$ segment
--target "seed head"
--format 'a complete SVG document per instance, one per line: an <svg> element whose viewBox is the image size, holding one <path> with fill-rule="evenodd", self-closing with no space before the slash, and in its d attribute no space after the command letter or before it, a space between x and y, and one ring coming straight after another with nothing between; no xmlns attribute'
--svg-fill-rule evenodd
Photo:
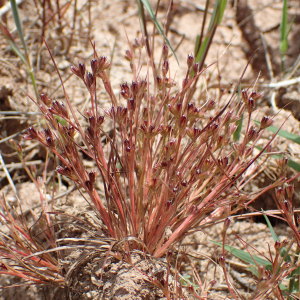
<svg viewBox="0 0 300 300"><path fill-rule="evenodd" d="M275 189L275 193L276 197L279 202L279 203L284 201L285 193L284 188L283 190L280 186L279 188Z"/></svg>
<svg viewBox="0 0 300 300"><path fill-rule="evenodd" d="M215 107L216 103L214 100L211 100L207 103L206 108L207 110L211 110L212 109Z"/></svg>
<svg viewBox="0 0 300 300"><path fill-rule="evenodd" d="M262 93L257 93L256 91L252 91L249 97L249 98L253 98L255 101L261 98L263 95Z"/></svg>
<svg viewBox="0 0 300 300"><path fill-rule="evenodd" d="M85 64L79 63L79 68L78 66L79 70L81 79L82 78L84 78L86 70L86 68Z"/></svg>
<svg viewBox="0 0 300 300"><path fill-rule="evenodd" d="M179 120L179 130L181 131L185 130L187 125L187 121L188 121L186 116L184 115L182 115Z"/></svg>
<svg viewBox="0 0 300 300"><path fill-rule="evenodd" d="M124 99L129 99L131 96L129 87L127 83L128 82L121 84L121 94Z"/></svg>
<svg viewBox="0 0 300 300"><path fill-rule="evenodd" d="M63 127L67 129L66 132L67 130L67 135L72 139L74 139L75 135L76 132L74 127L72 126L69 127L69 128L65 126Z"/></svg>
<svg viewBox="0 0 300 300"><path fill-rule="evenodd" d="M230 110L226 113L226 114L223 120L223 122L224 124L232 122L231 121L231 120L233 112Z"/></svg>
<svg viewBox="0 0 300 300"><path fill-rule="evenodd" d="M117 109L116 115L116 119L118 123L122 123L125 119L127 117L127 113L128 109L121 106L118 106Z"/></svg>
<svg viewBox="0 0 300 300"><path fill-rule="evenodd" d="M88 89L91 93L94 93L95 87L95 79L92 73L88 72L85 77L86 85Z"/></svg>
<svg viewBox="0 0 300 300"><path fill-rule="evenodd" d="M92 117L89 117L89 122L91 127L94 128L96 127L96 121L94 116L90 116Z"/></svg>
<svg viewBox="0 0 300 300"><path fill-rule="evenodd" d="M293 184L289 184L286 188L286 191L288 199L292 199L294 194L294 186Z"/></svg>
<svg viewBox="0 0 300 300"><path fill-rule="evenodd" d="M162 51L163 60L165 60L163 61L167 60L168 56L169 47L165 44L164 45Z"/></svg>
<svg viewBox="0 0 300 300"><path fill-rule="evenodd" d="M136 48L138 48L140 50L142 49L144 45L144 41L143 36L141 39L135 38L134 41L133 47Z"/></svg>
<svg viewBox="0 0 300 300"><path fill-rule="evenodd" d="M218 159L218 162L221 168L225 169L227 167L228 163L228 157L223 157L225 158Z"/></svg>
<svg viewBox="0 0 300 300"><path fill-rule="evenodd" d="M252 113L255 107L255 102L254 98L250 97L248 101L248 106L247 104L248 112L248 113Z"/></svg>
<svg viewBox="0 0 300 300"><path fill-rule="evenodd" d="M66 118L67 120L69 117L68 112L64 104L62 102L61 105L61 112L62 116Z"/></svg>
<svg viewBox="0 0 300 300"><path fill-rule="evenodd" d="M261 130L266 128L272 125L274 121L268 117L264 116L261 120L260 129Z"/></svg>
<svg viewBox="0 0 300 300"><path fill-rule="evenodd" d="M164 80L166 88L170 88L174 86L175 84L175 82L171 79L167 77L165 78L164 79Z"/></svg>
<svg viewBox="0 0 300 300"><path fill-rule="evenodd" d="M98 67L98 61L97 59L93 59L91 62L91 67L92 71L95 76L97 75Z"/></svg>
<svg viewBox="0 0 300 300"><path fill-rule="evenodd" d="M34 127L31 127L27 129L27 133L29 133L25 135L22 137L26 140L31 140L38 139L38 133Z"/></svg>
<svg viewBox="0 0 300 300"><path fill-rule="evenodd" d="M54 140L50 137L47 137L46 140L47 145L51 148L55 148L55 144Z"/></svg>
<svg viewBox="0 0 300 300"><path fill-rule="evenodd" d="M253 126L251 126L247 134L247 143L251 141L253 141L258 137L258 133Z"/></svg>
<svg viewBox="0 0 300 300"><path fill-rule="evenodd" d="M132 62L133 58L133 54L131 50L126 50L125 53L125 59L130 62Z"/></svg>
<svg viewBox="0 0 300 300"><path fill-rule="evenodd" d="M281 249L282 249L282 245L281 242L275 241L274 247L277 254L280 253Z"/></svg>
<svg viewBox="0 0 300 300"><path fill-rule="evenodd" d="M293 210L292 206L291 201L287 200L284 200L282 203L282 207L285 212L291 215L293 215Z"/></svg>
<svg viewBox="0 0 300 300"><path fill-rule="evenodd" d="M193 111L195 107L195 103L193 102L189 102L191 103L188 103L187 109L188 113L192 112Z"/></svg>
<svg viewBox="0 0 300 300"><path fill-rule="evenodd" d="M90 180L86 180L88 181L85 181L85 185L88 190L91 191L93 190L93 184Z"/></svg>
<svg viewBox="0 0 300 300"><path fill-rule="evenodd" d="M129 111L135 111L136 105L136 100L135 102L134 98L131 98L128 102L128 107Z"/></svg>
<svg viewBox="0 0 300 300"><path fill-rule="evenodd" d="M157 76L156 80L157 82L158 89L161 91L163 88L163 81L161 77Z"/></svg>
<svg viewBox="0 0 300 300"><path fill-rule="evenodd" d="M93 74L95 77L97 76L101 77L102 76L101 73L105 70L110 67L111 64L108 62L107 61L107 57L101 56L100 58L94 59L91 62L91 67Z"/></svg>
<svg viewBox="0 0 300 300"><path fill-rule="evenodd" d="M162 65L162 73L164 78L165 78L169 70L169 62L168 61L164 61Z"/></svg>
<svg viewBox="0 0 300 300"><path fill-rule="evenodd" d="M41 93L40 98L45 105L48 106L51 104L52 100L51 98L50 100L46 94L42 94Z"/></svg>
<svg viewBox="0 0 300 300"><path fill-rule="evenodd" d="M225 232L226 232L229 227L231 220L230 222L230 218L227 217L224 222L223 229Z"/></svg>
<svg viewBox="0 0 300 300"><path fill-rule="evenodd" d="M231 135L237 130L238 126L235 124L233 123L229 125L228 130L229 135Z"/></svg>
<svg viewBox="0 0 300 300"><path fill-rule="evenodd" d="M277 159L276 162L281 170L282 171L284 171L287 167L289 161L285 156L281 159Z"/></svg>
<svg viewBox="0 0 300 300"><path fill-rule="evenodd" d="M220 255L219 258L219 263L222 268L225 268L225 257L222 255Z"/></svg>
<svg viewBox="0 0 300 300"><path fill-rule="evenodd" d="M194 76L197 75L197 74L199 70L199 64L197 63L196 62L193 66L193 70Z"/></svg>
<svg viewBox="0 0 300 300"><path fill-rule="evenodd" d="M138 87L138 83L134 81L133 80L131 87L131 91L134 98L137 94L139 90Z"/></svg>
<svg viewBox="0 0 300 300"><path fill-rule="evenodd" d="M189 69L193 66L194 60L194 59L193 55L190 55L189 53L187 60L188 69Z"/></svg>
<svg viewBox="0 0 300 300"><path fill-rule="evenodd" d="M194 139L196 139L199 135L201 131L200 130L198 127L194 127L192 131L192 135L190 137Z"/></svg>
<svg viewBox="0 0 300 300"><path fill-rule="evenodd" d="M89 180L93 185L95 181L97 176L97 172L96 171L92 171L88 173L89 179Z"/></svg>
<svg viewBox="0 0 300 300"><path fill-rule="evenodd" d="M81 78L81 74L78 67L76 66L71 66L70 68L73 73L77 76Z"/></svg>
<svg viewBox="0 0 300 300"><path fill-rule="evenodd" d="M188 184L186 180L182 180L181 183L182 186L185 187L188 185Z"/></svg>
<svg viewBox="0 0 300 300"><path fill-rule="evenodd" d="M98 60L98 73L99 73L105 70L110 67L111 63L110 64L107 60L107 57L101 56Z"/></svg>
<svg viewBox="0 0 300 300"><path fill-rule="evenodd" d="M247 105L249 99L248 92L244 89L242 89L241 94L242 94L242 98L245 104Z"/></svg>

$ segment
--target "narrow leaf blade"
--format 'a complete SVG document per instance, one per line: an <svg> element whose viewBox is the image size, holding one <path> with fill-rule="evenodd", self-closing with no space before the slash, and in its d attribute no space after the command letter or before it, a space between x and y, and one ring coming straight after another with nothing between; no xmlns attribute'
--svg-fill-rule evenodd
<svg viewBox="0 0 300 300"><path fill-rule="evenodd" d="M160 34L164 37L165 41L171 50L179 66L179 61L174 50L171 45L169 40L164 34L162 26L161 26L156 17L148 0L140 0L142 1L150 16L154 22L156 26L156 27Z"/></svg>
<svg viewBox="0 0 300 300"><path fill-rule="evenodd" d="M280 129L278 133L279 136L283 137L292 141L300 145L300 136L297 135L289 132L282 129ZM266 129L274 133L276 133L277 132L279 128L275 126L272 125L266 128ZM259 121L255 121L256 124L260 125L262 123Z"/></svg>
<svg viewBox="0 0 300 300"><path fill-rule="evenodd" d="M263 215L266 221L272 236L273 240L279 242L280 242L280 241L271 224L269 220L269 219L264 212L264 211L262 208Z"/></svg>
<svg viewBox="0 0 300 300"><path fill-rule="evenodd" d="M17 45L15 41L8 30L7 29L0 20L0 30L5 38L9 44L11 48L16 54L23 62L27 67L29 67L28 66L27 62Z"/></svg>
<svg viewBox="0 0 300 300"><path fill-rule="evenodd" d="M13 14L15 24L20 38L25 52L25 56L27 56L27 48L26 43L24 37L23 31L20 18L18 8L18 4L17 6L16 0L10 0L11 7Z"/></svg>
<svg viewBox="0 0 300 300"><path fill-rule="evenodd" d="M231 246L225 245L225 249L238 258L250 264L255 266L258 265L262 265L269 268L272 267L272 263L255 255L252 255L252 258L250 254L244 251ZM221 247L223 246L222 243L221 243L214 241L210 241Z"/></svg>

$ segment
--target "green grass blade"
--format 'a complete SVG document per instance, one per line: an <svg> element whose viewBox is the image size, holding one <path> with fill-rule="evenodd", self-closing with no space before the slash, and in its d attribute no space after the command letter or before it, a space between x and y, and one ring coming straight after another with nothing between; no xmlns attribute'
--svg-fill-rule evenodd
<svg viewBox="0 0 300 300"><path fill-rule="evenodd" d="M200 36L201 35L197 34L195 46L194 53L195 58L197 55L197 50L199 47L200 40Z"/></svg>
<svg viewBox="0 0 300 300"><path fill-rule="evenodd" d="M263 265L266 269L271 271L272 273L272 263L255 255L251 255L247 252L236 248L231 246L225 245L225 249L238 258L245 262L250 264L249 269L249 271L257 277L258 277L258 274L257 265ZM282 284L280 284L280 289L283 290L287 290L287 287ZM211 241L212 242L222 247L223 245L222 243Z"/></svg>
<svg viewBox="0 0 300 300"><path fill-rule="evenodd" d="M287 38L289 36L292 26L296 18L296 16L294 16L291 22L287 31Z"/></svg>
<svg viewBox="0 0 300 300"><path fill-rule="evenodd" d="M299 164L294 161L290 159L289 158L288 166L298 172L300 172L300 164Z"/></svg>
<svg viewBox="0 0 300 300"><path fill-rule="evenodd" d="M34 72L32 68L29 69L28 67L28 70L31 80L34 90L37 102L39 103L39 98L38 91L35 78Z"/></svg>
<svg viewBox="0 0 300 300"><path fill-rule="evenodd" d="M138 6L139 16L141 20L141 24L144 38L146 35L146 31L144 26L144 22L142 10L143 9L142 6L141 0L136 0L136 2Z"/></svg>
<svg viewBox="0 0 300 300"><path fill-rule="evenodd" d="M205 53L207 52L208 46L210 44L209 42L213 37L212 33L211 35L210 33L209 36L205 38L201 45L200 49L197 55L195 60L197 61L195 62L198 62L202 61Z"/></svg>
<svg viewBox="0 0 300 300"><path fill-rule="evenodd" d="M298 172L300 172L300 164L290 159L288 161L288 166ZM282 155L280 158L282 159Z"/></svg>
<svg viewBox="0 0 300 300"><path fill-rule="evenodd" d="M8 42L12 49L25 65L29 73L31 79L35 94L37 102L39 102L39 98L37 88L36 82L33 69L31 66L31 63L28 54L26 43L25 41L20 18L17 5L16 0L10 0L10 2L13 14L14 20L18 33L20 39L22 43L25 54L25 56L23 55L12 37L9 32L1 22L0 27L2 28L0 28L4 36Z"/></svg>
<svg viewBox="0 0 300 300"><path fill-rule="evenodd" d="M200 288L199 287L198 285L189 280L189 278L192 276L188 275L184 275L186 276L179 276L181 277L181 281L182 285L187 287L188 286L192 286L196 289Z"/></svg>
<svg viewBox="0 0 300 300"><path fill-rule="evenodd" d="M278 135L294 142L300 145L300 136L293 134L282 129L279 130ZM272 125L266 128L266 129L274 133L276 133L277 132L279 128L275 126ZM255 121L256 124L260 125L260 121Z"/></svg>
<svg viewBox="0 0 300 300"><path fill-rule="evenodd" d="M234 141L238 141L240 138L241 133L242 129L243 123L244 114L242 114L241 118L236 123L237 127L238 126L236 130L233 134L233 137ZM240 101L241 97L241 84L239 84L238 89L238 101Z"/></svg>
<svg viewBox="0 0 300 300"><path fill-rule="evenodd" d="M171 51L176 59L176 60L179 66L179 61L174 50L171 45L168 39L164 34L163 28L162 27L158 21L155 14L154 13L150 4L148 0L140 0L142 1L150 16L154 22L156 26L156 27L160 34L164 37L165 41L171 50ZM141 9L140 4L139 6L139 12ZM141 12L140 15L141 17Z"/></svg>
<svg viewBox="0 0 300 300"><path fill-rule="evenodd" d="M271 268L272 266L271 262L270 262L255 255L251 255L245 251L241 250L231 246L225 245L225 249L232 254L243 261L255 266L260 265L262 265L266 267L267 268ZM215 241L210 241L221 247L223 246L223 244Z"/></svg>
<svg viewBox="0 0 300 300"><path fill-rule="evenodd" d="M281 54L284 55L287 49L287 0L284 0L283 3L282 15L281 19L280 28L280 46Z"/></svg>
<svg viewBox="0 0 300 300"><path fill-rule="evenodd" d="M273 240L279 242L280 242L280 241L271 224L268 218L265 214L263 209L262 208L263 215L266 221L272 236Z"/></svg>
<svg viewBox="0 0 300 300"><path fill-rule="evenodd" d="M219 16L218 25L220 25L223 18L223 17L227 3L227 0L221 0L220 3L220 7Z"/></svg>
<svg viewBox="0 0 300 300"><path fill-rule="evenodd" d="M299 292L299 280L292 279L290 280L289 289L289 293L294 294L294 293L298 294ZM294 298L289 298L292 299Z"/></svg>
<svg viewBox="0 0 300 300"><path fill-rule="evenodd" d="M215 4L212 16L210 22L209 29L208 27L208 32L211 30L214 25L220 25L221 22L223 17L227 2L227 0L217 0L215 3Z"/></svg>
<svg viewBox="0 0 300 300"><path fill-rule="evenodd" d="M26 58L28 53L27 51L27 47L25 41L23 32L21 24L20 15L19 17L18 7L16 1L17 0L10 0L11 7L13 14L15 24L21 41L25 52L25 56ZM29 66L29 63L28 64Z"/></svg>
<svg viewBox="0 0 300 300"><path fill-rule="evenodd" d="M244 115L242 115L240 119L237 122L236 120L236 125L238 126L236 130L233 134L233 137L234 141L238 141L240 138L241 133L243 124L243 119Z"/></svg>
<svg viewBox="0 0 300 300"><path fill-rule="evenodd" d="M200 62L201 66L202 65L202 61L206 56L206 54L208 50L209 44L210 46L217 27L221 22L223 17L227 2L227 0L216 0L214 8L213 13L211 17L209 26L207 31L206 36L199 49L198 53L195 53L196 58L196 62ZM195 49L197 49L196 46Z"/></svg>
<svg viewBox="0 0 300 300"><path fill-rule="evenodd" d="M254 275L257 277L258 277L258 268L255 266L251 265L250 267L249 265L249 271Z"/></svg>

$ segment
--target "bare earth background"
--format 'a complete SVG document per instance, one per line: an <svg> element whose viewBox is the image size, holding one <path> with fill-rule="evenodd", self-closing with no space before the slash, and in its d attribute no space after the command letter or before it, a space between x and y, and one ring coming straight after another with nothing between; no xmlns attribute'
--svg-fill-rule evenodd
<svg viewBox="0 0 300 300"><path fill-rule="evenodd" d="M265 96L259 105L262 113L272 115L278 111L270 102L272 91L266 86L272 81L282 81L284 74L280 74L279 28L282 6L282 1L272 0L239 0L228 2L223 21L217 32L206 62L210 64L219 58L219 62L206 71L215 74L209 85L218 85L218 73L221 77L221 85L225 88L238 81L253 52L258 49L242 80L245 85L252 85L258 77L257 90L264 92ZM119 91L119 84L131 80L129 63L124 59L125 50L129 48L126 35L131 43L136 37L141 35L136 1L91 1L90 29L87 3L81 0L78 4L78 8L81 13L75 24L76 34L72 37L73 20L73 7L68 8L63 20L68 25L60 29L49 23L45 33L45 38L56 60L71 99L79 111L83 111L87 103L88 93L75 77L71 76L70 65L78 62L90 62L93 52L87 38L89 33L100 55L106 55L111 59L113 47L114 51L110 75L114 90ZM19 163L18 158L5 138L21 132L40 118L36 115L28 115L27 112L37 112L37 107L23 94L22 89L34 96L29 78L23 65L9 48L4 38L0 35L0 111L15 111L20 113L13 117L0 114L0 149L5 163L12 177L25 210L39 204L39 197L34 185L26 175ZM63 99L63 95L57 75L45 46L41 42L41 21L37 17L42 7L31 0L26 0L20 7L20 12L38 82L39 92L43 92L58 100ZM193 53L196 36L200 30L203 13L197 8L205 6L205 1L193 1L175 0L173 8L173 22L170 29L169 39L174 48L181 42L176 52L181 66L171 57L171 74L180 83L186 71L186 58L188 54ZM209 240L221 241L222 224L218 224L202 232L196 233L183 241L203 282L207 286L213 278L217 281L209 297L213 299L231 299L220 267L215 263L220 249ZM268 246L273 252L273 241L267 226L255 220L233 221L228 232L227 244L243 249L242 243L236 238L236 234L263 254L268 255ZM299 120L300 116L299 93L299 84L276 90L275 99L277 109L292 101L288 107L280 112L275 125L279 126L292 113L283 128L295 134L300 134ZM296 16L289 39L289 47L286 57L286 67L292 68L300 52L300 5L298 0L289 1L289 20ZM51 295L48 288L22 286L5 290L0 297L1 300L46 299L65 299L63 293ZM243 268L243 263L232 257L228 256L231 279L245 297L250 296L255 280ZM34 142L24 142L17 134L14 138L22 144L27 161L33 161L39 175L43 175L46 152ZM59 211L69 210L76 214L82 210L90 211L78 191L56 201L54 207ZM277 137L273 145L280 151L285 151L290 157L299 162L299 150L297 146ZM8 202L14 204L16 200L3 170L0 169L0 186ZM119 295L110 299L162 299L157 291L140 297L136 291L136 295ZM256 203L256 208L275 209L271 192ZM285 225L277 222L275 229L281 240L291 234ZM165 0L160 2L158 18L163 23L169 2ZM266 52L262 43L263 37L266 44L274 75L272 80L265 56ZM269 174L265 174L253 184L250 189L258 189L261 183L268 180ZM64 180L54 193L57 195L72 187ZM187 261L182 271L182 275L190 275L190 281L194 275ZM110 107L105 97L105 92L99 91L100 106ZM5 286L18 282L10 278L0 278L1 285ZM9 30L14 30L14 25L11 12L6 15ZM157 35L157 56L159 57L163 40ZM299 207L299 189L294 204ZM153 27L149 18L148 29L152 33ZM46 172L53 172L53 166L49 165ZM297 69L293 76L298 77L300 73ZM12 34L19 43L15 30ZM85 161L86 165L94 166L89 161ZM95 299L87 295L85 299Z"/></svg>

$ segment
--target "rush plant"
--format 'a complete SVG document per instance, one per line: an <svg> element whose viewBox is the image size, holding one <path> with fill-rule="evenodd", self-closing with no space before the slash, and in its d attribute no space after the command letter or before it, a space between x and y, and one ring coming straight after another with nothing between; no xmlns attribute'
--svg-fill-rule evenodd
<svg viewBox="0 0 300 300"><path fill-rule="evenodd" d="M131 251L139 250L158 259L177 249L180 241L189 234L247 208L254 200L269 189L282 185L287 179L281 175L275 182L256 193L244 193L243 188L258 175L272 153L268 153L272 139L258 152L256 145L261 143L263 131L273 123L272 119L263 117L258 128L252 120L256 100L262 95L251 89L241 91L240 95L235 91L230 94L220 90L214 99L206 99L202 102L190 100L196 82L200 77L205 78L205 70L200 70L192 55L188 55L186 73L180 86L173 80L169 62L169 50L167 45L162 46L162 67L151 72L158 75L153 83L148 75L142 77L139 71L144 41L135 39L134 46L140 50L136 56L132 44L125 54L133 74L132 83L121 83L119 95L114 93L107 71L111 65L106 57L98 56L94 46L94 58L88 67L82 63L70 69L86 87L90 98L90 107L85 110L83 123L79 121L79 116L65 91L65 103L51 99L45 94L40 95L40 104L31 98L37 105L48 127L42 130L30 127L23 139L38 141L59 159L58 173L69 178L77 187L87 193L103 225L96 230L103 232L104 239L118 244L129 261ZM21 268L10 268L11 263L1 263L2 273L27 278L30 282L65 284L59 265L59 256L54 258L49 254L59 252L60 248L56 246L51 219L48 214L42 213L40 230L46 237L46 247L36 241L22 216L19 220L12 218L6 205L2 202L4 210L1 214L2 222L9 225L10 231L15 233L12 238L2 234L1 243L1 257L18 264ZM98 92L100 85L105 89L110 108L104 108L98 105ZM246 121L238 142L233 137L241 117ZM83 154L93 160L95 168L92 172L84 165ZM104 198L96 187L96 181L103 185ZM150 55L148 66L156 67ZM35 270L27 264L28 260L35 265Z"/></svg>
<svg viewBox="0 0 300 300"><path fill-rule="evenodd" d="M234 92L229 99L220 93L218 100L210 99L201 105L189 100L190 86L205 72L199 70L192 54L187 57L187 72L180 88L173 80L169 69L168 46L164 44L162 52L163 61L161 70L152 87L149 77L142 78L138 75L134 52L130 49L125 53L134 74L132 84L124 83L120 85L120 97L114 93L107 74L110 64L106 57L98 56L95 49L89 72L85 64L71 67L72 72L82 80L90 95L91 104L84 114L88 125L84 126L80 123L71 102L65 93L66 104L48 98L45 94L41 95L42 105L38 105L41 112L50 127L38 132L34 127L28 128L27 140L37 140L59 158L61 164L57 169L58 173L68 177L79 187L86 191L99 213L104 225L102 230L105 235L120 241L132 236L135 242L125 242L125 249L141 248L155 257L161 257L191 231L203 224L226 217L244 208L263 192L253 195L243 193L242 188L259 172L260 166L256 161L269 144L259 153L255 155L254 147L259 140L265 128L272 124L272 120L264 116L258 129L250 119L255 108L255 102L261 95L254 91L242 90L242 102ZM247 114L247 124L244 136L239 143L234 143L232 137L237 127L236 123L243 114ZM97 91L100 81L107 92L107 98L111 103L111 109L100 108L97 101ZM85 168L81 156L82 152L95 161L96 170L90 172ZM105 199L100 197L94 185L96 180L101 180L105 194ZM68 124L64 126L57 120L57 116ZM113 129L113 134L108 134L107 128ZM283 182L281 177L273 186Z"/></svg>

